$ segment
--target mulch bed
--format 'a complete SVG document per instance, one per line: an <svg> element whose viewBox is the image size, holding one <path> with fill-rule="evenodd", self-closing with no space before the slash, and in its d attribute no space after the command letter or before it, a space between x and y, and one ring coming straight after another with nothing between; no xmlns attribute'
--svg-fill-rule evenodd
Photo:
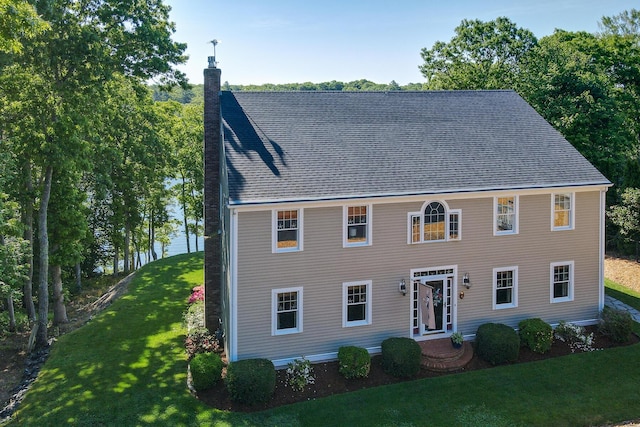
<svg viewBox="0 0 640 427"><path fill-rule="evenodd" d="M285 382L285 369L278 370L274 395L270 401L264 404L250 406L237 403L231 400L222 381L212 388L197 393L197 398L209 406L224 410L236 412L251 412L260 411L285 405L363 389L406 381L406 379L397 378L387 374L382 369L380 356L373 356L369 376L362 379L346 379L338 372L338 361L313 364L315 383L307 386L302 392L293 391ZM524 347L520 349L518 360L513 363L523 363L557 357L572 354L570 347L562 341L554 340L551 350L544 354L538 354ZM592 348L605 349L622 345L613 342L606 337L598 334L593 327L588 327L587 332L594 332L594 344ZM489 368L493 366L474 355L470 363L463 369L456 372L463 372ZM448 373L439 373L421 369L418 375L410 380L449 375ZM623 346L639 343L640 339L632 333L632 339Z"/></svg>

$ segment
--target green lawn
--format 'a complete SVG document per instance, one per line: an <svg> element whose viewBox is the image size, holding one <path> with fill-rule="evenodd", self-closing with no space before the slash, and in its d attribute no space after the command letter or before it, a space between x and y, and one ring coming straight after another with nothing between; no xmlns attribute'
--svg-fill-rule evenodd
<svg viewBox="0 0 640 427"><path fill-rule="evenodd" d="M202 254L174 256L143 267L129 286L129 292L83 328L60 338L39 377L28 394L11 425L56 426L64 425L119 426L143 425L190 426L206 425L223 426L319 426L342 425L365 426L475 426L557 425L578 426L601 425L640 417L640 403L637 386L640 382L640 349L638 345L584 354L578 354L535 363L508 366L374 388L288 406L256 414L238 414L215 410L202 405L186 392L186 360L182 345L184 334L181 318L191 288L202 282Z"/></svg>

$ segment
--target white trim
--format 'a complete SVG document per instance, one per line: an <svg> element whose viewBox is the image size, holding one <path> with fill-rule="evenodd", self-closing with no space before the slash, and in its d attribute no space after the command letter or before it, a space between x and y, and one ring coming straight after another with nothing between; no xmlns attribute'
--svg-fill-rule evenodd
<svg viewBox="0 0 640 427"><path fill-rule="evenodd" d="M412 244L439 243L461 240L462 226L462 209L450 209L446 201L437 199L429 199L423 202L420 212L408 212L407 224L408 228L407 243ZM444 230L444 238L437 240L424 240L424 219L426 207L432 203L438 203L443 206L445 211L444 214L445 219ZM458 236L455 238L450 238L450 225L451 215L458 215ZM413 220L416 216L420 219L420 237L418 241L413 242Z"/></svg>
<svg viewBox="0 0 640 427"><path fill-rule="evenodd" d="M228 202L229 207L241 211L259 211L277 209L324 207L342 206L346 204L389 204L421 202L427 199L445 198L449 200L462 200L497 197L496 196L517 194L521 196L544 195L553 192L575 192L606 191L612 184L597 183L577 184L568 184L556 187L524 188L519 188L499 190L495 189L460 189L448 191L419 194L394 194L340 195L330 198L289 199L269 200L250 200L240 203Z"/></svg>
<svg viewBox="0 0 640 427"><path fill-rule="evenodd" d="M416 336L413 331L413 308L414 310L413 287L414 275L421 272L439 270L452 270L452 274L447 274L428 276L420 276L420 279L438 280L440 279L445 280L444 286L446 289L446 280L450 277L452 277L451 311L452 333L458 330L457 324L458 322L457 310L458 306L458 265L436 266L410 269L409 281L407 285L411 287L408 290L411 296L409 299L409 323L409 332L408 336L416 340L421 340L420 336ZM433 337L425 339L436 339L445 336L441 333L423 335L422 337ZM447 325L446 318L443 319L444 334L448 333L446 327Z"/></svg>
<svg viewBox="0 0 640 427"><path fill-rule="evenodd" d="M560 231L571 230L575 229L575 201L576 197L574 192L555 192L551 194L551 216L550 220L551 224L551 231ZM555 226L555 195L562 195L569 196L570 200L569 222L569 226Z"/></svg>
<svg viewBox="0 0 640 427"><path fill-rule="evenodd" d="M513 308L518 308L518 266L510 266L508 267L503 267L493 268L492 287L493 292L492 298L493 310L497 310ZM513 271L512 303L497 304L496 297L497 289L497 276L496 278L498 272L504 272L506 271Z"/></svg>
<svg viewBox="0 0 640 427"><path fill-rule="evenodd" d="M599 304L599 312L604 309L605 302L604 269L605 241L605 217L606 195L607 190L606 188L600 191L600 210L599 233Z"/></svg>
<svg viewBox="0 0 640 427"><path fill-rule="evenodd" d="M338 352L333 352L321 353L310 355L304 355L305 359L309 360L312 363L318 363L337 360L338 356ZM303 357L303 355L293 357L277 359L273 359L272 362L277 369L284 368L290 363L294 361ZM372 355L379 354L381 353L381 346L375 346L373 347L368 347L364 348Z"/></svg>
<svg viewBox="0 0 640 427"><path fill-rule="evenodd" d="M228 347L226 350L230 360L232 361L237 359L238 337L238 305L237 301L238 253L238 246L237 242L238 230L238 222L237 211L231 209L230 216L230 228L231 232L230 241L231 248L230 252L231 258L231 281L229 291L230 317L230 325L226 325L226 332L229 336L226 337L228 341Z"/></svg>
<svg viewBox="0 0 640 427"><path fill-rule="evenodd" d="M575 276L574 261L564 261L562 262L554 262L550 263L550 303L555 304L553 303L569 302L574 300L574 278ZM554 298L554 266L569 266L569 279L568 294L566 297L562 297Z"/></svg>
<svg viewBox="0 0 640 427"><path fill-rule="evenodd" d="M299 252L303 251L303 226L304 222L303 218L304 210L303 208L283 208L277 209L272 209L272 253L276 253ZM278 219L277 214L283 211L297 211L297 246L292 248L277 248L278 238L278 230L277 223Z"/></svg>
<svg viewBox="0 0 640 427"><path fill-rule="evenodd" d="M510 235L514 235L519 234L519 194L505 194L498 196L494 196L493 201L493 223L492 227L494 236ZM513 209L514 209L513 218L513 230L498 230L497 226L498 216L498 200L501 198L507 198L511 196L514 200L514 204Z"/></svg>
<svg viewBox="0 0 640 427"><path fill-rule="evenodd" d="M342 328L371 325L372 321L372 280L362 280L364 281L346 282L342 283ZM347 295L347 291L350 286L356 286L359 285L366 285L366 295L365 318L364 320L354 321L348 321L347 318L348 312Z"/></svg>
<svg viewBox="0 0 640 427"><path fill-rule="evenodd" d="M272 319L272 336L286 335L303 332L303 287L291 287L289 288L284 288L272 289L271 317ZM279 330L277 328L277 305L278 301L277 298L279 293L292 293L297 292L296 319L296 328L292 328Z"/></svg>
<svg viewBox="0 0 640 427"><path fill-rule="evenodd" d="M343 206L343 248L353 247L370 246L372 245L372 205L363 203L361 204L353 203L355 204L347 204ZM348 209L351 207L359 207L364 206L367 210L366 237L366 241L364 242L349 243L348 238L348 230L349 226L348 221Z"/></svg>

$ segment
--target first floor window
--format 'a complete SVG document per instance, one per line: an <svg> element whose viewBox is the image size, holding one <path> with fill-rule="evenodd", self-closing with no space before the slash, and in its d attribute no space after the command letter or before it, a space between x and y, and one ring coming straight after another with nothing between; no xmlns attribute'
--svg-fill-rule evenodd
<svg viewBox="0 0 640 427"><path fill-rule="evenodd" d="M273 252L282 252L302 250L301 238L302 218L302 211L297 209L292 210L275 210L273 216L273 233L274 237L273 248Z"/></svg>
<svg viewBox="0 0 640 427"><path fill-rule="evenodd" d="M272 313L272 334L277 335L302 332L302 287L292 288L276 290L272 290L272 302L273 306Z"/></svg>
<svg viewBox="0 0 640 427"><path fill-rule="evenodd" d="M365 281L361 282L351 282L343 284L343 327L366 325L371 323L371 281Z"/></svg>
<svg viewBox="0 0 640 427"><path fill-rule="evenodd" d="M517 267L508 267L506 268L497 268L493 270L493 288L494 294L493 298L494 304L494 309L510 308L517 307Z"/></svg>
<svg viewBox="0 0 640 427"><path fill-rule="evenodd" d="M569 262L551 263L551 303L569 301L573 300L573 261L567 261Z"/></svg>

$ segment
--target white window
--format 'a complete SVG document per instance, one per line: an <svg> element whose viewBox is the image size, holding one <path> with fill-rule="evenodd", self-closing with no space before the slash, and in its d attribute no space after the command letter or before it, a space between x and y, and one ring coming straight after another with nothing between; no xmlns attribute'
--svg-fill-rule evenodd
<svg viewBox="0 0 640 427"><path fill-rule="evenodd" d="M371 298L371 293L372 281L363 281L361 282L353 282L343 283L343 327L359 326L371 324L371 315L372 311Z"/></svg>
<svg viewBox="0 0 640 427"><path fill-rule="evenodd" d="M494 197L494 235L514 234L518 234L518 197L515 196Z"/></svg>
<svg viewBox="0 0 640 427"><path fill-rule="evenodd" d="M272 335L281 335L302 332L302 299L303 291L301 287L277 289L272 290Z"/></svg>
<svg viewBox="0 0 640 427"><path fill-rule="evenodd" d="M573 278L574 262L572 261L551 263L550 272L550 297L551 303L564 302L573 300Z"/></svg>
<svg viewBox="0 0 640 427"><path fill-rule="evenodd" d="M575 216L574 211L573 193L563 193L559 194L551 194L551 203L552 215L551 219L552 223L552 230L570 230L574 228L574 220Z"/></svg>
<svg viewBox="0 0 640 427"><path fill-rule="evenodd" d="M444 202L433 201L425 203L421 212L413 212L408 214L408 244L431 242L453 241L461 239L461 211L458 209L453 210L448 208Z"/></svg>
<svg viewBox="0 0 640 427"><path fill-rule="evenodd" d="M366 246L371 244L371 205L357 205L355 206L345 206L343 210L343 233L344 237L343 242L343 247L360 246Z"/></svg>
<svg viewBox="0 0 640 427"><path fill-rule="evenodd" d="M496 309L512 308L517 307L518 268L518 267L493 268L493 308Z"/></svg>
<svg viewBox="0 0 640 427"><path fill-rule="evenodd" d="M272 252L282 252L301 251L303 247L302 240L303 209L292 209L290 210L274 210L272 214Z"/></svg>

